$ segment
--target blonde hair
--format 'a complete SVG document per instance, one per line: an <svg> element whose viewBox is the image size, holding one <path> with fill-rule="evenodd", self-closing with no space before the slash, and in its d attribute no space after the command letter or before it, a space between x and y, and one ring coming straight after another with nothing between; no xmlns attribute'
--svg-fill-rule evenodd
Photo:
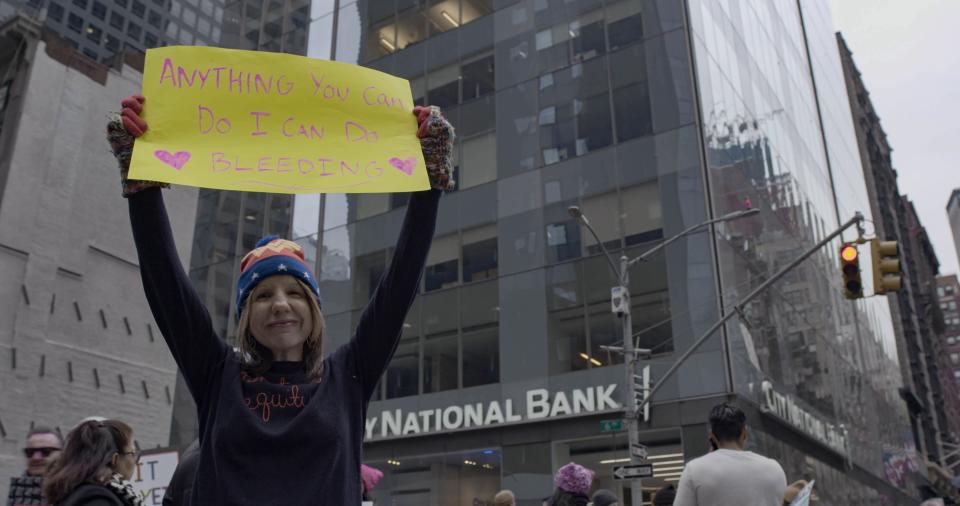
<svg viewBox="0 0 960 506"><path fill-rule="evenodd" d="M313 382L319 382L323 373L324 363L325 320L320 309L319 303L311 290L305 283L295 278L296 282L306 296L312 320L312 328L303 346L303 359L306 373ZM250 304L244 304L238 324L237 335L237 346L244 372L254 377L262 376L270 367L273 361L272 352L257 340L250 332Z"/></svg>

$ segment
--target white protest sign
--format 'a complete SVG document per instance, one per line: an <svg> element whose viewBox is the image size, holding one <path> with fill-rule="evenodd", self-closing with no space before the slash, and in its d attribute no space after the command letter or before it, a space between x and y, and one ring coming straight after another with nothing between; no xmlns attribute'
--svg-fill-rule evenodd
<svg viewBox="0 0 960 506"><path fill-rule="evenodd" d="M131 480L134 490L146 506L161 506L163 497L179 461L178 451L165 450L154 453L142 453Z"/></svg>

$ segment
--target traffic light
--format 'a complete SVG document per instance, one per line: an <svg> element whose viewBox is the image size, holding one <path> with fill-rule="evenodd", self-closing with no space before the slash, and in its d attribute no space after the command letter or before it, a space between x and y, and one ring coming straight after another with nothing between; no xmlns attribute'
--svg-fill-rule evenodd
<svg viewBox="0 0 960 506"><path fill-rule="evenodd" d="M872 259L874 282L874 290L875 294L881 294L898 291L901 287L900 264L898 257L898 241L882 241L876 238L871 240L872 248Z"/></svg>
<svg viewBox="0 0 960 506"><path fill-rule="evenodd" d="M840 250L840 256L841 270L843 278L844 294L847 299L856 299L863 298L863 286L861 278L861 271L859 263L859 253L855 243L845 243Z"/></svg>

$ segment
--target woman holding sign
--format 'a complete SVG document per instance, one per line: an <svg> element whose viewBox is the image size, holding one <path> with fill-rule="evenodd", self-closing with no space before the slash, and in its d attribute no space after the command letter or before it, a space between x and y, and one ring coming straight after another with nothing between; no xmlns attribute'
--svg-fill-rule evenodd
<svg viewBox="0 0 960 506"><path fill-rule="evenodd" d="M108 136L120 164L145 291L155 319L197 403L200 427L200 456L192 498L192 505L360 505L360 466L367 404L394 352L408 308L416 294L434 231L441 189L449 189L453 129L435 107L413 109L419 124L418 132L433 190L412 193L390 268L386 271L364 312L351 340L328 355L324 354L325 326L317 281L298 244L273 237L263 238L241 262L235 303L239 319L236 351L214 333L209 315L191 285L178 258L158 183L125 180L133 141L148 129L140 115L146 101L136 94L122 101L123 114L108 125Z"/></svg>

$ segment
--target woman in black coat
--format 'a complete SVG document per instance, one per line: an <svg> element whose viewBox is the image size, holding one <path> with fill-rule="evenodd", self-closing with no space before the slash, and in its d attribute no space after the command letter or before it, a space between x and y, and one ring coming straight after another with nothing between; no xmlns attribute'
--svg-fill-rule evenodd
<svg viewBox="0 0 960 506"><path fill-rule="evenodd" d="M132 427L118 420L89 420L83 422L68 434L66 445L61 456L53 465L44 481L43 490L45 499L55 506L142 506L142 502L136 494L128 481L131 477L139 459L139 454L134 445Z"/></svg>

